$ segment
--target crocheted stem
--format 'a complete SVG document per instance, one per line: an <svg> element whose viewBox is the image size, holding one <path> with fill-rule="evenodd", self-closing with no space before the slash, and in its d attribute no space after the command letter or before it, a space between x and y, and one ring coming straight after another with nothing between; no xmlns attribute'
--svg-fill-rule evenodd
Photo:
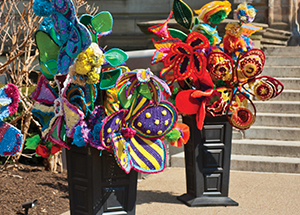
<svg viewBox="0 0 300 215"><path fill-rule="evenodd" d="M94 110L94 98L92 89L92 85L90 84L88 84L89 86L90 95L91 99L91 103L92 107L91 111Z"/></svg>

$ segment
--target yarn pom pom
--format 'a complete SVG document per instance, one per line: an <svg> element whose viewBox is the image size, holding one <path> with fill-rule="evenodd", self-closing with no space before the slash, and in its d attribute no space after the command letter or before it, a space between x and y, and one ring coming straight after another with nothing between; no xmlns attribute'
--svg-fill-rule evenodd
<svg viewBox="0 0 300 215"><path fill-rule="evenodd" d="M51 14L53 10L53 9L49 0L35 0L33 6L33 10L36 15L43 17L49 17Z"/></svg>
<svg viewBox="0 0 300 215"><path fill-rule="evenodd" d="M181 136L181 132L179 130L175 129L171 130L168 134L166 134L164 138L169 142L171 143L177 141Z"/></svg>
<svg viewBox="0 0 300 215"><path fill-rule="evenodd" d="M124 128L121 130L121 132L124 137L129 139L135 136L136 132L136 131L128 127Z"/></svg>
<svg viewBox="0 0 300 215"><path fill-rule="evenodd" d="M208 20L213 24L218 24L222 21L227 17L227 12L223 10L220 11L212 15L211 16Z"/></svg>

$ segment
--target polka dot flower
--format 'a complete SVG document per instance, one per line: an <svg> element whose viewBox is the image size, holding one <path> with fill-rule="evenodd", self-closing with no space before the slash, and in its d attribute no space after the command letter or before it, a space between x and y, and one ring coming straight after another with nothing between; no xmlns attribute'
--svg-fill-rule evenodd
<svg viewBox="0 0 300 215"><path fill-rule="evenodd" d="M100 139L104 147L109 150L113 150L116 158L120 166L127 174L132 168L139 172L154 173L160 172L165 168L166 156L166 150L164 144L160 139L167 133L172 130L177 120L177 112L172 104L166 101L162 101L157 105L151 103L140 95L136 106L132 106L129 110L123 109L105 118L100 133Z"/></svg>

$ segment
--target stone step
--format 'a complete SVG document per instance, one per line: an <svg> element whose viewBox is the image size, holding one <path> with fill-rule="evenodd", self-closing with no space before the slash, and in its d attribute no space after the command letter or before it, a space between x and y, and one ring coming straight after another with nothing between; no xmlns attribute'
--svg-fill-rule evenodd
<svg viewBox="0 0 300 215"><path fill-rule="evenodd" d="M173 167L185 167L185 158L184 151L179 153L178 153L171 156L170 166Z"/></svg>
<svg viewBox="0 0 300 215"><path fill-rule="evenodd" d="M277 80L281 82L284 86L284 89L291 89L300 90L300 77L283 77L285 78L280 77L282 78L277 78Z"/></svg>
<svg viewBox="0 0 300 215"><path fill-rule="evenodd" d="M271 126L290 127L300 127L300 114L288 114L280 112L276 113L264 113L258 112L256 115L256 117L254 125L257 126Z"/></svg>
<svg viewBox="0 0 300 215"><path fill-rule="evenodd" d="M262 156L236 155L232 154L231 157L231 165L230 169L233 170L248 171L267 172L288 173L300 173L300 158L276 157Z"/></svg>
<svg viewBox="0 0 300 215"><path fill-rule="evenodd" d="M265 48L271 48L269 47L273 48L280 47L280 48L284 46L279 45L265 44L261 44L259 48L263 50L267 49Z"/></svg>
<svg viewBox="0 0 300 215"><path fill-rule="evenodd" d="M231 154L231 165L230 169L233 170L248 171L267 172L290 173L300 173L300 158L291 157L269 156L263 156L243 155L239 155ZM171 157L171 167L185 167L184 151L176 154Z"/></svg>
<svg viewBox="0 0 300 215"><path fill-rule="evenodd" d="M278 29L278 31L287 31L289 28L289 24L285 22L275 21L270 25L270 28L276 30L274 29ZM281 15L280 13L279 17ZM282 6L281 4L280 6ZM275 6L276 8L276 5Z"/></svg>
<svg viewBox="0 0 300 215"><path fill-rule="evenodd" d="M268 156L293 157L295 157L300 158L300 141L287 141L269 140L249 139L237 140L233 139L232 142L232 154L239 155L247 155Z"/></svg>
<svg viewBox="0 0 300 215"><path fill-rule="evenodd" d="M268 28L264 34L263 32L263 38L277 39L279 40L288 41L291 36L292 35L287 35L287 34L268 31Z"/></svg>
<svg viewBox="0 0 300 215"><path fill-rule="evenodd" d="M266 44L272 45L287 46L288 44L288 38L284 40L281 37L280 39L276 38L262 38L261 40L261 44L265 45Z"/></svg>
<svg viewBox="0 0 300 215"><path fill-rule="evenodd" d="M255 105L257 112L279 113L294 114L298 114L300 109L300 101L275 101L271 100L269 101L253 101Z"/></svg>
<svg viewBox="0 0 300 215"><path fill-rule="evenodd" d="M300 128L294 127L286 127L266 126L259 126L253 125L248 129L242 132L243 134L242 138L245 139L260 139L277 140L298 141L300 138ZM236 137L233 138L236 139Z"/></svg>
<svg viewBox="0 0 300 215"><path fill-rule="evenodd" d="M266 59L265 64L269 66L299 66L300 62L299 61L299 56L284 56L284 53L283 56L272 56L266 55Z"/></svg>
<svg viewBox="0 0 300 215"><path fill-rule="evenodd" d="M299 78L300 76L300 65L292 66L273 66L265 65L263 69L263 71L262 75L265 75L278 78L281 77L295 77Z"/></svg>
<svg viewBox="0 0 300 215"><path fill-rule="evenodd" d="M244 134L242 131L235 128L233 128L232 137L234 139L242 139Z"/></svg>
<svg viewBox="0 0 300 215"><path fill-rule="evenodd" d="M300 101L300 90L283 90L283 92L281 94L271 100L275 101Z"/></svg>
<svg viewBox="0 0 300 215"><path fill-rule="evenodd" d="M299 46L290 46L282 47L270 46L266 46L263 50L266 56L296 56L300 54L300 50Z"/></svg>

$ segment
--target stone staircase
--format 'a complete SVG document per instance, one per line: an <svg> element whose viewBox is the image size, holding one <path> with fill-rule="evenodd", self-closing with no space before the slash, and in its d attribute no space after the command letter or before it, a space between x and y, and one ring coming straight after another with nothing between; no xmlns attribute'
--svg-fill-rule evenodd
<svg viewBox="0 0 300 215"><path fill-rule="evenodd" d="M266 55L266 61L262 75L268 75L276 78L284 84L285 88L281 95L270 101L254 101L257 111L257 115L255 123L251 128L245 131L233 130L231 162L231 170L251 171L272 172L295 173L300 173L300 62L299 58L300 52L300 47L270 47L263 48ZM184 153L180 152L171 156L171 166L184 166Z"/></svg>
<svg viewBox="0 0 300 215"><path fill-rule="evenodd" d="M234 132L232 144L231 169L234 170L253 171L274 172L300 173L300 95L300 63L299 59L300 51L300 47L266 47L264 51L266 55L266 62L264 68L263 75L268 75L276 78L284 84L285 88L281 95L270 101L253 101L257 109L257 117L254 125L249 129L243 132Z"/></svg>

